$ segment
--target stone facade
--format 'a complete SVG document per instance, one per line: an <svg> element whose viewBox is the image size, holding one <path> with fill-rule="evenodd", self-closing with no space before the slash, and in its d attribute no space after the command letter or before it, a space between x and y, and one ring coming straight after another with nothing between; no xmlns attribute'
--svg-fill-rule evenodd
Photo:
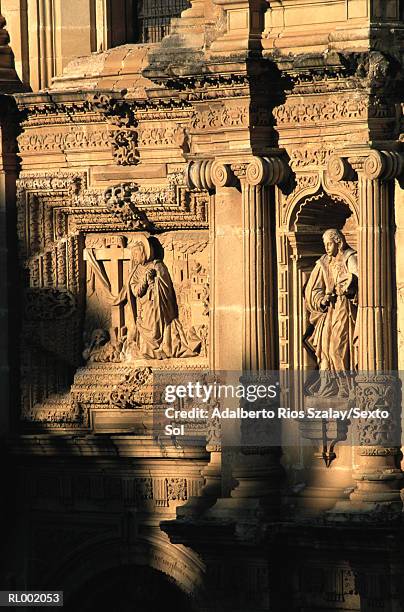
<svg viewBox="0 0 404 612"><path fill-rule="evenodd" d="M166 593L164 602L185 610L283 611L404 610L400 444L400 371L404 328L401 188L404 172L402 101L404 10L399 0L192 0L160 43L112 45L119 39L109 2L1 1L1 9L10 25L17 67L27 93L10 65L1 68L1 193L6 193L9 250L2 255L8 274L8 295L1 311L9 314L9 334L1 364L12 392L0 418L11 462L8 486L10 502L2 523L15 552L4 575L8 586L64 590L67 609L92 610L114 594L103 585L111 578L120 592L135 584L118 610L155 608L154 590ZM357 258L355 308L357 370L353 394L358 407L391 411L390 422L372 419L360 427L356 444L342 445L348 434L332 419L310 428L295 418L282 424L288 443L268 446L250 443L237 450L223 445L217 422L200 422L192 441L162 443L152 427L161 402L153 390L159 375L212 371L256 372L279 371L286 390L290 375L316 368L304 341L309 320L305 291L316 261L324 254L323 235L331 227L340 230ZM353 405L353 396L322 399L303 392L304 380L282 398L290 409ZM0 31L5 50L1 57L10 57L4 29Z"/></svg>

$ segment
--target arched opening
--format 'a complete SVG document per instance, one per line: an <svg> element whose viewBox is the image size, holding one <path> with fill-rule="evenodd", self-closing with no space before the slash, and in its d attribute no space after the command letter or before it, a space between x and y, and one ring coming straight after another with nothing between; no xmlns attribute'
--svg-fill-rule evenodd
<svg viewBox="0 0 404 612"><path fill-rule="evenodd" d="M76 592L65 604L64 609L68 612L99 612L104 609L113 612L151 612L160 608L162 604L168 609L174 609L178 612L191 612L192 608L191 599L179 589L175 582L166 575L150 567L137 565L128 565L115 568L101 573L91 579Z"/></svg>
<svg viewBox="0 0 404 612"><path fill-rule="evenodd" d="M190 6L190 2L186 0L108 0L107 10L109 14L110 28L110 48L129 43L157 43L170 33L171 19L180 16L182 11Z"/></svg>

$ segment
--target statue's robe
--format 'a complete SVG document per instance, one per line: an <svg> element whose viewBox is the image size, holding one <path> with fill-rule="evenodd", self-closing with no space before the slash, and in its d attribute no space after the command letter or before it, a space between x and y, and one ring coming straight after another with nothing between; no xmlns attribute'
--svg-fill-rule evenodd
<svg viewBox="0 0 404 612"><path fill-rule="evenodd" d="M309 319L314 329L309 341L315 353L320 371L327 371L341 376L356 369L357 364L355 347L357 335L356 331L358 274L356 253L352 248L348 248L331 259L328 255L323 255L317 262L309 278L305 291L305 301L309 314ZM328 295L334 296L329 306L322 306L321 301ZM325 395L334 393L330 386L328 392L324 387L320 393Z"/></svg>

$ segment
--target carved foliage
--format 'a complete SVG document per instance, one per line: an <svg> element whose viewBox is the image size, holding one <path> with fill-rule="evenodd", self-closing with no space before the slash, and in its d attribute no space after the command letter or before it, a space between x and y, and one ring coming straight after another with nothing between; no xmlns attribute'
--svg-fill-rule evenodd
<svg viewBox="0 0 404 612"><path fill-rule="evenodd" d="M292 98L285 103L274 110L274 114L278 125L297 124L309 124L321 122L327 122L340 121L346 119L352 120L353 119L366 118L368 111L368 102L366 97L357 99L347 98L329 98L321 101L313 100L308 100L305 102L298 102Z"/></svg>
<svg viewBox="0 0 404 612"><path fill-rule="evenodd" d="M118 100L98 93L88 95L88 100L90 107L102 113L110 127L110 135L112 143L114 157L118 165L135 165L139 162L137 122L133 106L127 102L122 100Z"/></svg>
<svg viewBox="0 0 404 612"><path fill-rule="evenodd" d="M51 288L47 289L43 289L33 288L26 291L24 296L25 316L28 320L37 321L47 321L57 319L64 319L69 317L76 311L76 301L74 295L69 292Z"/></svg>

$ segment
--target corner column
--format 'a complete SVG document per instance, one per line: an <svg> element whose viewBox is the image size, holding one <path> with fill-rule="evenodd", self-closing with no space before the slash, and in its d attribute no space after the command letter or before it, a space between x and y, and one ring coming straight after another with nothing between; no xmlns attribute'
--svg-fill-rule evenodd
<svg viewBox="0 0 404 612"><path fill-rule="evenodd" d="M393 180L402 174L404 166L404 157L396 152L381 152L373 150L365 156L336 160L330 160L329 171L337 180L344 179L353 168L358 174L360 200L358 257L359 275L358 332L359 339L358 354L358 373L356 377L356 394L357 406L362 411L387 411L389 418L376 418L358 419L354 443L359 445L358 455L358 465L355 473L356 487L350 498L351 510L359 512L372 512L379 510L393 512L402 510L400 494L402 473L399 468L401 411L398 379L395 372L396 362L393 346L395 334L395 326L393 293L394 287L394 185Z"/></svg>

